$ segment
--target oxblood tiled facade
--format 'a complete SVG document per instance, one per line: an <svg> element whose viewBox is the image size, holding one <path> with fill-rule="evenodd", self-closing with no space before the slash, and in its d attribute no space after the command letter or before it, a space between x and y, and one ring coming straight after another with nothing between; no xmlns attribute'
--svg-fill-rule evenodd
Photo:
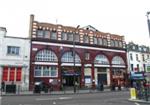
<svg viewBox="0 0 150 105"><path fill-rule="evenodd" d="M31 49L30 72L30 90L32 90L35 82L40 81L44 82L46 85L50 86L55 90L60 90L64 86L73 86L76 81L81 88L85 86L92 86L94 89L101 81L106 85L111 85L112 81L118 83L118 81L122 83L122 85L125 84L126 79L127 67L127 62L125 46L124 37L122 36L112 34L108 33L104 33L96 30L92 31L89 27L85 29L83 28L76 28L67 26L57 25L58 24L43 23L35 21L33 15L31 15L30 20L31 18L30 25ZM75 61L73 55L75 50ZM76 41L73 46L73 40Z"/></svg>

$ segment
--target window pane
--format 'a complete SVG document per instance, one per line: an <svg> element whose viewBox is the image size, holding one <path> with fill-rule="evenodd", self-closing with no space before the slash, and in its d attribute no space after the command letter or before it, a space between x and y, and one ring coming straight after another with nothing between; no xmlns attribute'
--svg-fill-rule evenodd
<svg viewBox="0 0 150 105"><path fill-rule="evenodd" d="M45 31L44 36L44 38L50 38L50 31Z"/></svg>
<svg viewBox="0 0 150 105"><path fill-rule="evenodd" d="M122 47L123 45L121 41L119 41L119 47Z"/></svg>
<svg viewBox="0 0 150 105"><path fill-rule="evenodd" d="M107 46L107 39L103 39L103 45L106 46Z"/></svg>
<svg viewBox="0 0 150 105"><path fill-rule="evenodd" d="M63 40L67 40L67 33L63 32L62 33L61 39Z"/></svg>
<svg viewBox="0 0 150 105"><path fill-rule="evenodd" d="M71 33L68 34L68 39L69 41L73 41L73 34Z"/></svg>
<svg viewBox="0 0 150 105"><path fill-rule="evenodd" d="M51 67L51 76L57 76L57 68L55 67Z"/></svg>
<svg viewBox="0 0 150 105"><path fill-rule="evenodd" d="M94 39L94 44L97 44L97 37L94 37L93 41Z"/></svg>
<svg viewBox="0 0 150 105"><path fill-rule="evenodd" d="M44 30L37 30L37 37L42 38L43 38L43 34L44 36L43 31Z"/></svg>
<svg viewBox="0 0 150 105"><path fill-rule="evenodd" d="M118 47L119 45L118 41L115 41L115 46Z"/></svg>
<svg viewBox="0 0 150 105"><path fill-rule="evenodd" d="M46 67L43 67L43 76L50 76L50 71L48 66L44 66Z"/></svg>
<svg viewBox="0 0 150 105"><path fill-rule="evenodd" d="M43 51L39 51L36 56L36 58L35 56L36 61L57 61L57 57L55 53L49 50L41 50Z"/></svg>
<svg viewBox="0 0 150 105"><path fill-rule="evenodd" d="M19 55L20 47L10 46L8 46L7 49L7 54L15 55Z"/></svg>
<svg viewBox="0 0 150 105"><path fill-rule="evenodd" d="M35 73L34 71L36 77L37 76L41 76L42 74L41 75L42 67L40 66L35 66Z"/></svg>
<svg viewBox="0 0 150 105"><path fill-rule="evenodd" d="M50 39L57 39L57 34L54 30L53 32L52 30Z"/></svg>
<svg viewBox="0 0 150 105"><path fill-rule="evenodd" d="M114 40L111 40L111 46L114 47L115 45L115 44Z"/></svg>
<svg viewBox="0 0 150 105"><path fill-rule="evenodd" d="M75 34L75 42L79 42L80 41L80 37L79 34Z"/></svg>
<svg viewBox="0 0 150 105"><path fill-rule="evenodd" d="M101 38L98 38L98 45L102 45L103 43Z"/></svg>
<svg viewBox="0 0 150 105"><path fill-rule="evenodd" d="M89 43L89 37L86 35L84 35L84 40L83 38L84 43Z"/></svg>

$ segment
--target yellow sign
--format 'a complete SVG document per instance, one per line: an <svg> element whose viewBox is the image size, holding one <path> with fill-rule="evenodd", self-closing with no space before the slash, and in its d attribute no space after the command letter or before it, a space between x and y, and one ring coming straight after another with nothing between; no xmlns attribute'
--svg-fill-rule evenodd
<svg viewBox="0 0 150 105"><path fill-rule="evenodd" d="M134 88L130 88L130 93L131 99L136 99L136 89Z"/></svg>

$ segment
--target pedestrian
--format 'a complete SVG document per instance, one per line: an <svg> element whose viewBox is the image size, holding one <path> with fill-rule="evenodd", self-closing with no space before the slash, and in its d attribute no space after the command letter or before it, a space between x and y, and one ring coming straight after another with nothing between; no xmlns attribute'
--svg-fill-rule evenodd
<svg viewBox="0 0 150 105"><path fill-rule="evenodd" d="M5 83L6 82L2 81L1 86L2 91L4 92L5 90Z"/></svg>
<svg viewBox="0 0 150 105"><path fill-rule="evenodd" d="M104 86L102 81L100 84L100 91L103 91L104 90Z"/></svg>
<svg viewBox="0 0 150 105"><path fill-rule="evenodd" d="M118 81L118 89L120 92L121 88L121 83L119 79Z"/></svg>

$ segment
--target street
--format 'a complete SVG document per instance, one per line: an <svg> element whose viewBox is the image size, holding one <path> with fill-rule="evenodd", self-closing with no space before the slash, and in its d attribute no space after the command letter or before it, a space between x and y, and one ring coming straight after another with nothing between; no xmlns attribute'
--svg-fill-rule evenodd
<svg viewBox="0 0 150 105"><path fill-rule="evenodd" d="M3 96L2 99L2 104L0 105L144 105L144 104L132 102L129 102L128 99L130 98L129 93L130 92L125 91L122 91L118 92L103 92L95 93L79 94L61 95L46 95L26 96Z"/></svg>

